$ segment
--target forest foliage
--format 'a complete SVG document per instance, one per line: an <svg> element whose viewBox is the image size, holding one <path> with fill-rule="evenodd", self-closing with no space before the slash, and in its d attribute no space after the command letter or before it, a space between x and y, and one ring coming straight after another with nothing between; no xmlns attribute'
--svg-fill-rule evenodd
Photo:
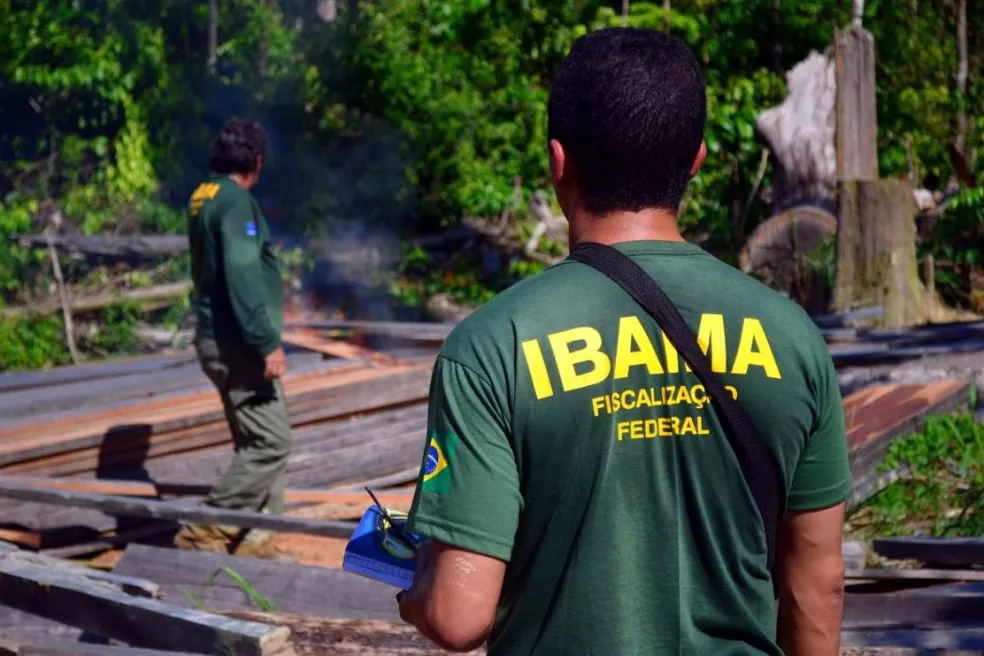
<svg viewBox="0 0 984 656"><path fill-rule="evenodd" d="M217 0L216 42L209 44L209 0L0 0L0 302L6 306L30 304L51 294L52 277L46 251L22 249L13 236L39 231L55 208L83 234L182 233L184 200L205 171L207 144L215 130L234 113L260 119L271 135L270 161L256 192L277 234L284 238L352 236L391 240L447 229L464 217L525 216L534 191L548 189L545 135L550 76L576 37L590 30L622 23L622 0L335 0L337 16L326 23L316 12L323 0ZM850 24L851 2L824 0L676 0L629 3L628 24L670 31L689 43L705 67L709 95L708 162L689 190L680 219L684 231L726 260L733 258L754 226L770 214L768 167L759 193L752 195L765 147L753 124L758 113L783 99L785 72L812 51L827 48L835 29ZM944 189L954 172L947 145L955 140L959 108L969 117L964 148L972 171L983 158L982 66L984 15L980 0L867 0L863 19L877 43L879 142L882 175L908 176L929 189ZM969 271L978 266L983 206L979 190L969 190L937 224L943 239L924 245L942 264L941 283L957 297L969 294ZM48 365L68 360L56 316L0 319L0 368ZM95 271L66 262L66 276L82 289L148 284L183 276L181 265L165 263L143 278L115 269ZM464 301L486 298L495 288L476 263L456 261L454 270L430 276L428 289L445 284ZM959 93L958 3L967 3L967 84ZM132 311L116 308L100 325L135 321ZM106 342L110 332L91 336L93 349ZM427 272L419 260L411 269Z"/></svg>

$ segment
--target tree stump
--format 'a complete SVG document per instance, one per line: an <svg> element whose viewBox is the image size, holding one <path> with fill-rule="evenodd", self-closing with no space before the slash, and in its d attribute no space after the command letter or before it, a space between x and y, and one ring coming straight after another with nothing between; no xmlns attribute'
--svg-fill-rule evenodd
<svg viewBox="0 0 984 656"><path fill-rule="evenodd" d="M888 327L901 327L925 322L929 315L931 302L920 280L916 255L915 204L910 184L904 180L886 180L858 181L843 181L840 185L840 224L838 233L835 305L840 310L867 304L881 305L884 310L884 324Z"/></svg>
<svg viewBox="0 0 984 656"><path fill-rule="evenodd" d="M761 113L756 122L757 129L767 141L774 156L775 177L774 182L773 209L774 215L798 206L812 206L832 213L836 212L836 191L837 163L835 149L835 121L836 81L834 61L826 54L812 52L806 59L798 64L786 74L788 93L782 103Z"/></svg>

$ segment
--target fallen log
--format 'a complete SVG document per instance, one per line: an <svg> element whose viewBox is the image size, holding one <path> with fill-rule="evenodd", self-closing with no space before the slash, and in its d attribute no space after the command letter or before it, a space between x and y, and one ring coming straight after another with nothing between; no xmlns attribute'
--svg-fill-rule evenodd
<svg viewBox="0 0 984 656"><path fill-rule="evenodd" d="M96 235L66 234L51 237L51 241L58 250L64 253L95 256L136 257L148 258L171 257L183 254L188 248L188 236L148 235ZM30 248L46 248L48 244L46 235L26 235L15 238L20 246Z"/></svg>
<svg viewBox="0 0 984 656"><path fill-rule="evenodd" d="M72 313L82 313L101 309L124 303L137 303L145 311L167 307L186 295L192 288L191 281L182 281L112 293L107 293L69 299L68 307ZM16 317L49 314L62 310L61 301L52 301L36 305L7 307L0 309L0 317Z"/></svg>

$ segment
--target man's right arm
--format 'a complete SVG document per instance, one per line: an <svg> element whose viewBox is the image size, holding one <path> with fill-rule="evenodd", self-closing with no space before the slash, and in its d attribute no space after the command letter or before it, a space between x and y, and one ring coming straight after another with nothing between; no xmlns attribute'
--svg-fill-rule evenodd
<svg viewBox="0 0 984 656"><path fill-rule="evenodd" d="M777 571L779 587L779 609L778 640L780 648L789 656L834 656L838 655L843 608L844 582L844 567L841 547L845 504L841 503L829 508L812 511L787 511L780 526Z"/></svg>
<svg viewBox="0 0 984 656"><path fill-rule="evenodd" d="M248 202L236 202L222 218L220 227L225 281L230 302L246 343L257 348L264 357L277 352L281 345L280 336L273 326L267 313L263 295L265 286L262 267L260 238L256 232L252 209Z"/></svg>
<svg viewBox="0 0 984 656"><path fill-rule="evenodd" d="M838 656L844 593L842 544L845 503L852 487L843 409L836 372L830 355L820 335L816 333L815 344L816 373L814 380L816 412L810 436L793 476L786 512L779 527L776 576L779 595L778 642L787 655Z"/></svg>

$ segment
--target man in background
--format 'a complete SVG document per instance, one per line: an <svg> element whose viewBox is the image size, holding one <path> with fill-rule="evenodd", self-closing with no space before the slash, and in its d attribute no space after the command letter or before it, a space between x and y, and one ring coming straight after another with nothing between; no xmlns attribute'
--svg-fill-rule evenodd
<svg viewBox="0 0 984 656"><path fill-rule="evenodd" d="M278 261L271 247L271 236L265 217L249 190L257 183L264 163L267 137L258 123L238 118L229 121L212 142L210 150L210 177L199 185L190 198L188 228L197 327L194 344L204 372L218 389L234 442L235 454L231 465L205 500L207 506L282 514L286 464L292 440L282 381L287 365L281 341L284 290ZM278 557L267 532L220 526L188 525L174 539L179 548L264 557Z"/></svg>
<svg viewBox="0 0 984 656"><path fill-rule="evenodd" d="M755 654L837 656L843 599L842 533L845 501L851 489L843 413L836 372L822 336L803 309L682 238L675 217L687 185L705 158L706 94L700 65L679 39L649 30L614 28L580 37L554 76L548 108L548 142L553 186L569 224L571 245L594 242L616 247L656 279L706 350L711 368L732 391L779 464L787 495L774 572L768 567L766 529L737 457L703 387L648 313L606 275L570 259L507 290L462 321L448 337L435 364L430 395L427 443L408 528L433 540L420 550L413 588L399 595L401 616L443 647L462 652L488 641L490 655Z"/></svg>

